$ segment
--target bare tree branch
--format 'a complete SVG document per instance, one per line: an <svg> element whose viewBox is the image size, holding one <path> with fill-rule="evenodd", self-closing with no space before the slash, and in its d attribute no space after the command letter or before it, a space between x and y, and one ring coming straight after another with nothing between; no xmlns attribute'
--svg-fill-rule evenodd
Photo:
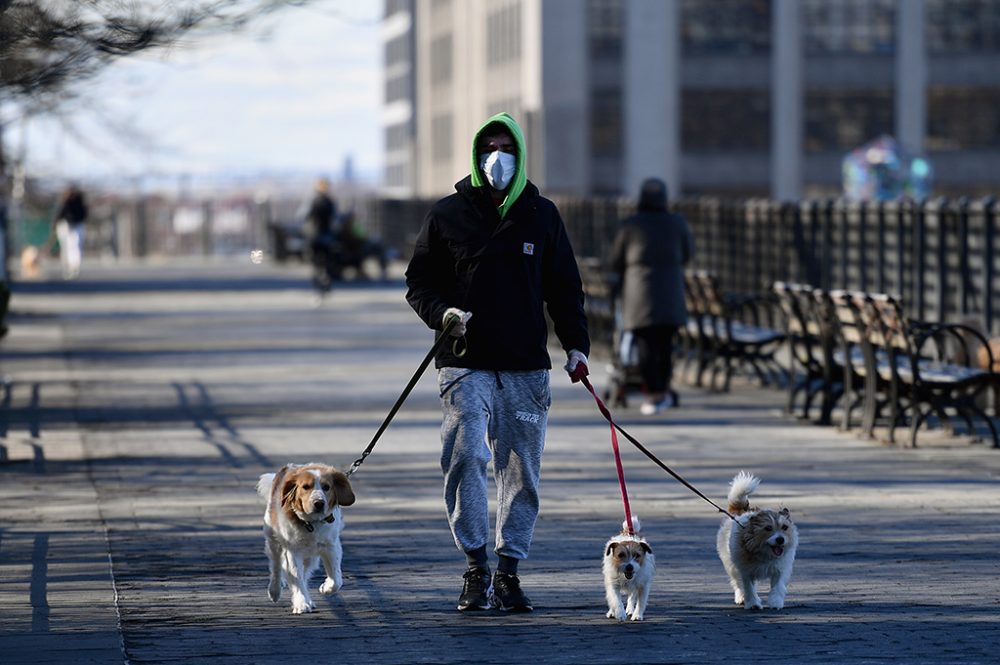
<svg viewBox="0 0 1000 665"><path fill-rule="evenodd" d="M255 18L284 8L306 4L309 0L188 0L168 3L157 0L78 0L74 2L51 0L0 0L0 98L15 99L39 109L50 109L60 101L73 96L73 88L96 75L117 59L176 45L184 38L246 28Z"/></svg>

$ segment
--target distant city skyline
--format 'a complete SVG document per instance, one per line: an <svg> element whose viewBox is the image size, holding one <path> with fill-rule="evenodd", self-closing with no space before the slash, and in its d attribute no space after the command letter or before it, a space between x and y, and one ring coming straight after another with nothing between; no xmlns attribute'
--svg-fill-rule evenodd
<svg viewBox="0 0 1000 665"><path fill-rule="evenodd" d="M82 85L82 101L69 103L61 111L65 121L45 116L6 124L4 138L8 155L17 159L23 148L30 176L93 180L113 178L225 178L287 173L326 175L338 180L348 168L359 182L373 183L380 180L383 160L380 119L382 81L379 30L383 3L379 0L357 2L319 0L303 7L290 7L257 23L246 32L197 41L162 53L126 59L114 64L98 78ZM8 121L14 109L2 109Z"/></svg>

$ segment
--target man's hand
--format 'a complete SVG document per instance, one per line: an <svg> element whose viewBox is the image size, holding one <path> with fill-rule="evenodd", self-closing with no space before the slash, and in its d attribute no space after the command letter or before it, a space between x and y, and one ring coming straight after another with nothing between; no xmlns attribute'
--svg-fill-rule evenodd
<svg viewBox="0 0 1000 665"><path fill-rule="evenodd" d="M450 335L456 337L461 337L465 335L466 331L466 323L472 316L472 312L466 312L457 308L448 308L443 315L443 325L447 325L450 317L455 317L459 320L450 331Z"/></svg>
<svg viewBox="0 0 1000 665"><path fill-rule="evenodd" d="M580 351L573 349L568 352L568 359L564 368L568 373L572 382L576 383L585 377L589 375L588 360L586 356Z"/></svg>

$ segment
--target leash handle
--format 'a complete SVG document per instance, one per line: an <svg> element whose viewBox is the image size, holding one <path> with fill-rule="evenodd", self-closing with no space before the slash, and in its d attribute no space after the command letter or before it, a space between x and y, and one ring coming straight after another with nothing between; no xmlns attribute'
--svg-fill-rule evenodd
<svg viewBox="0 0 1000 665"><path fill-rule="evenodd" d="M629 535L634 535L634 530L628 495L624 476L623 467L620 456L620 450L616 430L616 426L611 416L610 412L599 397L586 376L582 376L580 379L584 385L593 396L600 411L608 421L610 425L611 440L613 449L624 507L627 530Z"/></svg>
<svg viewBox="0 0 1000 665"><path fill-rule="evenodd" d="M385 418L369 444L358 459L353 462L345 475L349 477L356 472L373 450L377 442L424 372L439 350L449 339L451 330L459 321L457 317L449 317L444 326L442 332L429 351Z"/></svg>
<svg viewBox="0 0 1000 665"><path fill-rule="evenodd" d="M632 444L652 461L691 491L735 522L737 522L736 518L727 510L717 504L664 463L612 419L610 412L598 398L588 380L584 377L582 381L597 401L601 413L610 424L613 431L617 430ZM614 444L617 451L617 442L613 439Z"/></svg>

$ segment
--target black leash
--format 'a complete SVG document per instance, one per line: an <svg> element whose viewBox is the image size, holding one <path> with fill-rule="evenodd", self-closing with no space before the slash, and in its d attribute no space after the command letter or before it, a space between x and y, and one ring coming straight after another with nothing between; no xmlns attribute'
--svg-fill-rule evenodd
<svg viewBox="0 0 1000 665"><path fill-rule="evenodd" d="M631 443L657 465L698 496L710 504L735 522L736 518L727 510L718 505L659 459L636 439L615 422L606 406L598 399L599 410L610 425L627 439ZM582 383L596 398L596 394L587 377L582 377Z"/></svg>
<svg viewBox="0 0 1000 665"><path fill-rule="evenodd" d="M450 331L460 322L457 317L452 316L448 318L440 335L411 378L409 382L384 420L369 444L358 459L354 461L346 473L348 477L354 473L371 453L377 442L424 372L439 350L450 338ZM458 353L458 342L464 338L455 339L453 346L458 356L465 355L465 347Z"/></svg>

